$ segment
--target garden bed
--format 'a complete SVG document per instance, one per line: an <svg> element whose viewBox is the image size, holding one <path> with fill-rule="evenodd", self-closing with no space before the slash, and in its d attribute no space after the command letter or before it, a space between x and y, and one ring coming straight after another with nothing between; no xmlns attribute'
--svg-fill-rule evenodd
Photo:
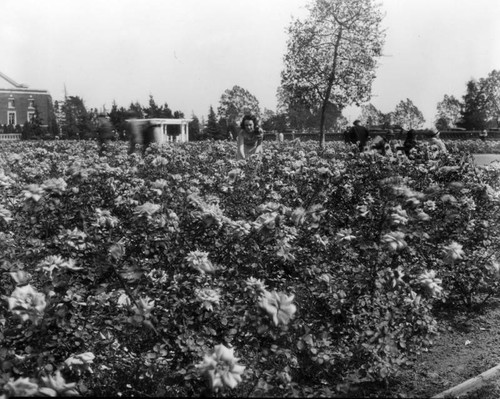
<svg viewBox="0 0 500 399"><path fill-rule="evenodd" d="M189 396L217 394L224 396L384 396L388 392L403 396L434 394L490 368L497 359L494 351L473 347L477 339L465 334L465 320L473 320L470 330L485 342L496 334L497 304L493 299L499 287L500 185L498 167L476 167L466 143L454 143L448 154L437 154L423 145L416 159L382 157L373 153L360 154L341 143L330 143L320 152L315 142L267 143L262 160L234 161L234 143L190 143L162 146L153 145L146 157L127 155L125 143L114 143L106 156L98 157L94 142L7 143L0 154L0 247L2 304L0 308L0 352L3 359L0 383L7 395L40 394L76 394L106 396ZM464 310L486 312L473 318Z"/></svg>

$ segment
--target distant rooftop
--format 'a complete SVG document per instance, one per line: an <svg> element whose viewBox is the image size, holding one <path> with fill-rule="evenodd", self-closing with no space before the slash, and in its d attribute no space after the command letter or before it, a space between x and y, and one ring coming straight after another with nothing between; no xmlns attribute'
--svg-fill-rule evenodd
<svg viewBox="0 0 500 399"><path fill-rule="evenodd" d="M28 88L28 86L24 84L20 84L15 81L1 72L0 73L0 78L1 78L15 88L20 89L24 89ZM3 82L0 81L0 87L2 87L3 83ZM6 87L9 88L11 87Z"/></svg>

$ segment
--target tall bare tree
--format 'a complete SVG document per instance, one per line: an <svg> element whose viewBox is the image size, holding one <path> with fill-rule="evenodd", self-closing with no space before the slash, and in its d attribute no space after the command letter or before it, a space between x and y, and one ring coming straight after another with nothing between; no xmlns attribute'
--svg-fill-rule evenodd
<svg viewBox="0 0 500 399"><path fill-rule="evenodd" d="M320 146L325 147L325 118L327 109L332 105L341 110L347 105L364 103L370 99L372 83L375 77L376 59L381 56L386 33L381 28L382 15L379 4L372 0L313 0L309 7L309 16L303 20L293 20L288 30L289 37L287 45L287 52L284 58L284 69L281 74L281 93L286 103L296 103L298 99L313 109L321 108L320 131Z"/></svg>

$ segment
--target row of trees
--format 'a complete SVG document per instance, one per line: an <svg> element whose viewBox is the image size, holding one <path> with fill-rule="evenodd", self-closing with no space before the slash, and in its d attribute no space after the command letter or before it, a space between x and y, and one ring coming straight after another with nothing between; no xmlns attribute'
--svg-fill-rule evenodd
<svg viewBox="0 0 500 399"><path fill-rule="evenodd" d="M468 130L482 130L488 128L498 128L500 116L500 70L493 70L484 78L469 80L466 85L466 92L461 101L452 95L444 95L444 99L437 104L437 112L435 125L437 129L442 130L459 127Z"/></svg>
<svg viewBox="0 0 500 399"><path fill-rule="evenodd" d="M368 126L388 126L399 125L407 129L421 127L425 121L421 112L408 98L397 104L394 111L385 114L377 110L370 102L372 85L385 40L385 32L381 27L383 16L380 3L375 0L311 0L308 6L309 14L304 20L297 19L292 21L288 29L288 38L280 85L277 92L278 106L277 113L265 108L262 113L257 98L246 89L236 86L222 93L216 113L211 104L206 123L192 114L190 127L190 140L207 139L226 139L236 134L238 124L245 113L256 114L265 130L283 131L287 129L306 131L319 128L321 146L325 145L325 132L330 131L343 131L347 126L347 120L341 113L347 106L354 105L361 106L362 111L359 119ZM493 123L498 127L500 95L500 71L492 71L487 78L467 82L467 92L461 101L447 94L437 108L436 127L440 130L453 127L463 127L467 129L482 129ZM81 138L92 137L97 110L87 111L80 97L68 97L59 105L56 101L55 108L62 138ZM148 107L133 102L127 109L113 105L109 115L118 133L126 130L125 120L131 117L181 118L185 116L179 111L172 112L166 103L159 107L151 96Z"/></svg>

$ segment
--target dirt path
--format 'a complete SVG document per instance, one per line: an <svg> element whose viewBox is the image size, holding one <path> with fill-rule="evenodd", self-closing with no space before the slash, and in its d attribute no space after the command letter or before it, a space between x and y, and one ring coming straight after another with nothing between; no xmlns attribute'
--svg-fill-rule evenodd
<svg viewBox="0 0 500 399"><path fill-rule="evenodd" d="M401 382L397 390L400 397L428 398L478 375L500 363L500 300L490 304L483 314L471 314L463 313L450 319L439 320L441 334L435 339L434 344L429 351L418 356L415 360L415 368L404 373L401 377ZM468 396L485 399L500 397L500 380L495 386L491 386L485 391Z"/></svg>

